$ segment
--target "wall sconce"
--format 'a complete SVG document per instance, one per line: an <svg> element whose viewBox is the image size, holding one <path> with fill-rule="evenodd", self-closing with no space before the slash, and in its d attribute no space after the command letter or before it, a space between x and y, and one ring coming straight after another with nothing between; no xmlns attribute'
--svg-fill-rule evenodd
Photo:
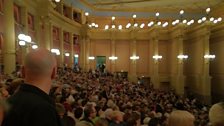
<svg viewBox="0 0 224 126"><path fill-rule="evenodd" d="M157 60L162 59L162 56L160 55L155 55L154 54L153 59Z"/></svg>
<svg viewBox="0 0 224 126"><path fill-rule="evenodd" d="M204 55L204 58L207 59L215 59L216 56L214 55Z"/></svg>
<svg viewBox="0 0 224 126"><path fill-rule="evenodd" d="M59 49L51 49L51 52L57 55L60 55L60 53Z"/></svg>
<svg viewBox="0 0 224 126"><path fill-rule="evenodd" d="M178 55L177 58L180 59L187 59L188 57L188 55Z"/></svg>
<svg viewBox="0 0 224 126"><path fill-rule="evenodd" d="M131 56L130 59L133 60L137 60L141 57L137 56Z"/></svg>
<svg viewBox="0 0 224 126"><path fill-rule="evenodd" d="M34 43L30 41L32 41L32 40L30 36L23 34L19 34L18 37L20 47L21 46L25 46L27 42L28 43Z"/></svg>
<svg viewBox="0 0 224 126"><path fill-rule="evenodd" d="M32 45L32 49L37 49L39 47L36 45Z"/></svg>
<svg viewBox="0 0 224 126"><path fill-rule="evenodd" d="M108 58L110 59L108 60L112 60L113 61L118 59L118 57L112 56Z"/></svg>
<svg viewBox="0 0 224 126"><path fill-rule="evenodd" d="M65 56L68 57L70 56L70 53L65 53Z"/></svg>
<svg viewBox="0 0 224 126"><path fill-rule="evenodd" d="M94 60L96 58L93 56L88 57L89 60Z"/></svg>
<svg viewBox="0 0 224 126"><path fill-rule="evenodd" d="M80 56L77 54L75 54L74 57L78 58Z"/></svg>

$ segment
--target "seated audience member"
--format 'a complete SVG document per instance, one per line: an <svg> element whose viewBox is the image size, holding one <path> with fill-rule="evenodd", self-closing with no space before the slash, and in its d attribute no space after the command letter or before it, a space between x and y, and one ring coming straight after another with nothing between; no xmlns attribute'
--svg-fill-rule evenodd
<svg viewBox="0 0 224 126"><path fill-rule="evenodd" d="M56 103L56 110L58 114L61 119L63 118L66 112L64 106L62 104L58 103Z"/></svg>
<svg viewBox="0 0 224 126"><path fill-rule="evenodd" d="M128 126L141 126L141 118L140 114L136 112L132 112L130 118L127 119L126 124Z"/></svg>
<svg viewBox="0 0 224 126"><path fill-rule="evenodd" d="M83 115L83 109L80 107L79 107L75 109L74 112L75 121L78 122L79 122Z"/></svg>
<svg viewBox="0 0 224 126"><path fill-rule="evenodd" d="M217 103L213 105L210 109L209 114L209 118L210 122L212 125L213 126L224 126L224 102L219 102L221 103Z"/></svg>
<svg viewBox="0 0 224 126"><path fill-rule="evenodd" d="M81 121L81 122L84 121L89 123L93 126L94 126L94 124L92 120L96 117L96 110L94 106L92 105L94 104L87 104L84 109L84 117Z"/></svg>
<svg viewBox="0 0 224 126"><path fill-rule="evenodd" d="M161 126L160 120L157 118L154 118L150 119L150 120L148 124L148 126Z"/></svg>
<svg viewBox="0 0 224 126"><path fill-rule="evenodd" d="M109 125L110 126L124 126L123 119L123 113L119 111L115 111L113 112L112 121Z"/></svg>
<svg viewBox="0 0 224 126"><path fill-rule="evenodd" d="M0 126L1 126L2 122L4 118L5 114L7 111L9 107L7 103L6 104L5 100L0 98Z"/></svg>
<svg viewBox="0 0 224 126"><path fill-rule="evenodd" d="M66 115L62 118L62 125L65 126L75 126L76 124L75 120L71 117Z"/></svg>
<svg viewBox="0 0 224 126"><path fill-rule="evenodd" d="M100 118L96 121L95 126L109 126L108 121L107 120L103 118Z"/></svg>
<svg viewBox="0 0 224 126"><path fill-rule="evenodd" d="M168 126L194 126L195 117L190 113L187 111L179 110L175 110L177 111L173 111L170 115L168 119Z"/></svg>

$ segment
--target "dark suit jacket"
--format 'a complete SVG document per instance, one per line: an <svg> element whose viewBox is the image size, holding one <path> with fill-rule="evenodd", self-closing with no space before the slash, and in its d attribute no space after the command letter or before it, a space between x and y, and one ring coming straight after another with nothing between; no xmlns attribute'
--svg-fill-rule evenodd
<svg viewBox="0 0 224 126"><path fill-rule="evenodd" d="M3 122L2 126L61 126L61 123L58 115L55 109L55 105L52 99L44 92L38 88L34 86L26 84L22 84L20 87L19 91L8 99L8 101L10 105L10 109L5 118Z"/></svg>

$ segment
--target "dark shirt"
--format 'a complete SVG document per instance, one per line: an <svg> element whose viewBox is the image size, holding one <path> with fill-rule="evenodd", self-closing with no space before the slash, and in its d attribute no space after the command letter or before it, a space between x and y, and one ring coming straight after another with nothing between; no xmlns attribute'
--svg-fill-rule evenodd
<svg viewBox="0 0 224 126"><path fill-rule="evenodd" d="M22 84L20 87L19 91L8 99L8 103L10 104L10 109L5 118L3 122L2 126L61 126L61 123L58 115L55 109L55 105L53 101L49 96L49 95L44 92L38 88L34 86L26 84Z"/></svg>
<svg viewBox="0 0 224 126"><path fill-rule="evenodd" d="M89 123L93 125L94 126L94 124L89 118L85 117L82 119L80 120L83 121L84 121Z"/></svg>

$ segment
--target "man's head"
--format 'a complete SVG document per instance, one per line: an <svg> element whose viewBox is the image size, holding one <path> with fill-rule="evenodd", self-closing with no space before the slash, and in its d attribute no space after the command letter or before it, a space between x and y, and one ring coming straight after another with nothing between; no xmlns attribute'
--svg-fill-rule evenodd
<svg viewBox="0 0 224 126"><path fill-rule="evenodd" d="M94 106L92 105L94 104L86 104L85 108L84 109L84 116L87 118L92 119L96 117L96 110Z"/></svg>
<svg viewBox="0 0 224 126"><path fill-rule="evenodd" d="M23 77L25 78L25 82L30 83L36 86L37 86L36 84L44 83L48 83L50 84L52 79L54 79L56 75L57 69L56 65L56 61L54 57L51 52L45 49L41 48L38 49L34 50L33 50L27 54L25 58L25 62L24 66L22 70Z"/></svg>
<svg viewBox="0 0 224 126"><path fill-rule="evenodd" d="M217 126L224 126L224 102L220 102L220 103L215 104L210 108L209 115L209 119L212 124L212 125Z"/></svg>

